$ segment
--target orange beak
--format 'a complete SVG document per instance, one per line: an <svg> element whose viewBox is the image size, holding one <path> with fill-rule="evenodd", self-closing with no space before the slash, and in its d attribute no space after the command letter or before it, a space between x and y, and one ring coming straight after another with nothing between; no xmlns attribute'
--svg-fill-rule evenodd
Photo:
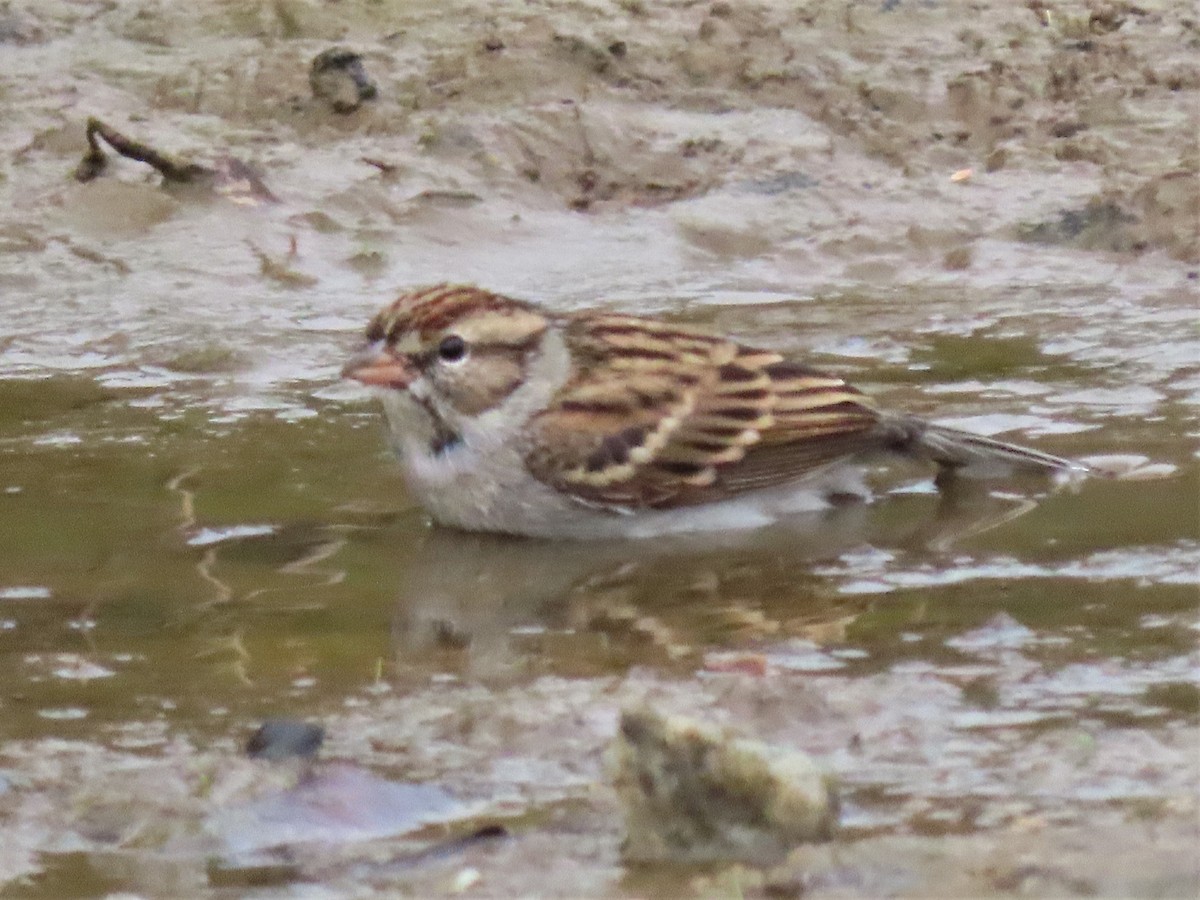
<svg viewBox="0 0 1200 900"><path fill-rule="evenodd" d="M405 390L417 374L410 362L404 357L395 355L384 346L382 342L375 342L359 350L346 364L342 370L342 377L356 380L365 385Z"/></svg>

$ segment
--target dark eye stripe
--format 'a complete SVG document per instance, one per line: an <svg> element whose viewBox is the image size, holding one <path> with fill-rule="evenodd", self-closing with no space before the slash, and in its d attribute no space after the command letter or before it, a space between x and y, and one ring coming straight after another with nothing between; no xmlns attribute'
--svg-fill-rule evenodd
<svg viewBox="0 0 1200 900"><path fill-rule="evenodd" d="M509 345L467 345L470 355L474 361L491 357L509 357L520 363L524 356L524 351ZM421 370L426 370L436 362L440 361L439 346L410 355L410 358L415 367Z"/></svg>
<svg viewBox="0 0 1200 900"><path fill-rule="evenodd" d="M473 353L483 349L489 352L505 352L524 353L537 345L543 336L543 331L539 330L507 343L496 343L488 345L473 345Z"/></svg>

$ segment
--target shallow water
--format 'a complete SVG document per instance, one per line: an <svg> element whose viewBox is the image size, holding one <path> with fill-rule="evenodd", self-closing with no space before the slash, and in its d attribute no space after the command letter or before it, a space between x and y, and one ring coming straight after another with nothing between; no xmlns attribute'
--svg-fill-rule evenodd
<svg viewBox="0 0 1200 900"><path fill-rule="evenodd" d="M1167 327L1182 295L1158 294L1084 325L1077 311L1112 295L1043 289L1033 317L1020 290L985 294L970 315L953 315L954 289L920 294L828 292L799 302L761 295L681 299L684 318L806 354L894 405L1075 457L1109 456L1127 475L1055 490L1044 484L1007 484L940 499L924 471L904 470L880 480L891 492L877 502L753 533L590 546L544 544L434 530L404 496L373 400L330 376L355 340L348 315L289 337L297 358L322 360L313 370L281 354L262 361L272 325L209 330L198 366L162 365L153 339L121 348L131 359L90 357L87 341L57 364L19 339L8 346L0 389L0 510L8 536L0 550L0 677L7 686L0 734L20 783L25 753L44 753L46 740L84 741L145 758L178 742L229 754L259 719L282 716L338 722L338 709L371 710L374 697L406 696L404 715L377 710L389 739L405 742L403 721L455 685L501 691L540 685L544 709L559 703L545 679L697 679L712 686L741 667L781 686L795 680L824 699L805 727L786 709L750 720L758 735L809 749L843 781L843 836L967 833L1034 821L1071 825L1134 808L1171 809L1196 788L1190 757L1200 696L1196 652L1200 467L1186 434L1197 431L1196 374L1189 374L1192 333ZM481 810L514 789L546 794L533 807L578 793L578 775L556 782L557 752L531 751L482 782L451 766L422 770ZM52 896L66 883L163 886L117 876L87 855L51 862L28 888ZM226 861L238 884L262 864ZM304 873L289 864L268 877L283 884ZM339 833L353 846L364 826L346 824ZM197 860L214 850L179 837ZM211 870L199 883L224 884Z"/></svg>
<svg viewBox="0 0 1200 900"><path fill-rule="evenodd" d="M1018 746L1057 735L1073 741L1112 728L1177 738L1196 718L1197 463L1177 435L1195 425L1194 406L1173 401L1174 384L1130 388L1086 348L1048 358L1039 347L1061 339L1042 328L1035 339L886 334L890 344L907 345L911 383L866 384L909 408L947 407L976 428L1019 426L1054 452L1084 455L1134 447L1177 471L1147 480L1095 480L1036 499L1046 486L1009 484L1007 495L939 499L922 473L905 472L891 497L778 528L721 537L583 547L499 539L433 530L403 496L372 402L321 380L276 386L272 405L213 393L183 402L173 389L113 384L126 368L2 382L3 517L8 537L0 551L0 678L8 685L1 739L7 743L59 738L148 751L182 733L199 746L236 739L261 717L318 717L383 685L414 694L447 679L507 687L550 675L592 679L649 667L675 678L721 669L723 654L761 656L771 678L833 677L846 685L895 680L907 718L927 718L938 726L871 762L837 760L837 741L809 741L811 751L832 753L847 790L846 828L852 832L972 830L1042 811L1075 822L1089 807L1186 792L1191 770L1170 773L1176 749L1132 772L1111 765L1016 802L1006 791ZM864 736L903 727L895 710L865 709L854 726ZM709 307L695 317L731 327L754 321L761 307ZM925 695L901 686L925 675L961 689ZM851 372L862 360L826 354L823 362ZM150 741L131 723L160 723ZM782 303L764 317L787 319L790 307ZM1029 764L1041 768L1054 753L1042 749ZM806 303L806 312L841 299ZM884 336L860 332L864 345Z"/></svg>

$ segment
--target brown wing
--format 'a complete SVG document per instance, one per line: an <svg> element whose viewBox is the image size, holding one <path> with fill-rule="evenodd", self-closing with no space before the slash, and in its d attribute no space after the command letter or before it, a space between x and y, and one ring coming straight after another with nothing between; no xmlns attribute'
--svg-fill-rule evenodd
<svg viewBox="0 0 1200 900"><path fill-rule="evenodd" d="M875 428L880 416L861 393L838 377L787 361L777 353L745 347L724 338L632 316L594 315L572 320L566 330L567 342L579 364L576 373L546 410L532 419L528 468L540 480L588 504L618 509L667 508L717 500L799 478L829 463L880 444Z"/></svg>

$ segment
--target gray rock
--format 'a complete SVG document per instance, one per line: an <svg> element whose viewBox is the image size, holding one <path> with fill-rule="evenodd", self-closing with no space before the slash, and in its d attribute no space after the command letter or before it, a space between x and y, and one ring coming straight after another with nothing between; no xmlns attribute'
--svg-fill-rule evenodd
<svg viewBox="0 0 1200 900"><path fill-rule="evenodd" d="M803 752L766 745L682 716L662 715L644 706L623 711L618 735L611 748L609 760L615 786L624 809L626 830L623 854L628 861L668 860L694 862L724 860L767 862L781 858L799 843L829 839L837 825L838 803L832 780Z"/></svg>

